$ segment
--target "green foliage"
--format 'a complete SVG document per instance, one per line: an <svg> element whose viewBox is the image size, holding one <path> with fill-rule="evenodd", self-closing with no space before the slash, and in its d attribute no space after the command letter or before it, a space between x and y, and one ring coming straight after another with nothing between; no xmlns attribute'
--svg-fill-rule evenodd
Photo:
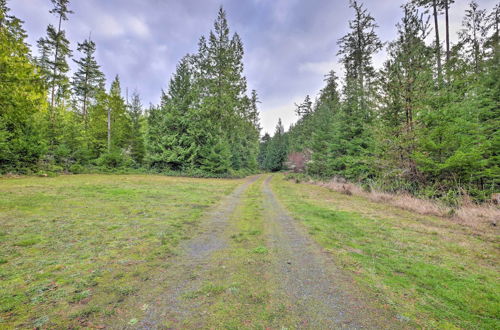
<svg viewBox="0 0 500 330"><path fill-rule="evenodd" d="M148 119L147 144L147 161L152 168L165 171L190 171L197 170L219 176L242 171L253 171L257 170L258 142L260 129L257 108L258 98L256 92L252 90L251 97L247 96L246 80L243 74L243 46L238 34L230 34L225 12L221 7L213 29L210 33L208 39L204 37L200 38L198 53L194 55L187 55L180 62L170 82L168 91L163 95L161 105L150 110Z"/></svg>
<svg viewBox="0 0 500 330"><path fill-rule="evenodd" d="M103 153L95 162L97 166L103 167L108 169L112 168L129 167L131 166L133 161L128 155L124 154L122 150L118 148L114 148L108 152Z"/></svg>
<svg viewBox="0 0 500 330"><path fill-rule="evenodd" d="M46 91L44 87L43 82L37 72L35 65L31 62L29 48L25 41L26 34L22 27L22 21L10 15L4 1L0 5L0 173L12 171L27 173L36 168L37 164L45 150L45 143L41 138L42 134L40 122L46 109L45 95Z"/></svg>
<svg viewBox="0 0 500 330"><path fill-rule="evenodd" d="M310 108L306 101L298 107L299 120L285 135L289 143L289 151L312 151L312 159L307 165L307 174L323 178L340 177L394 192L401 191L442 199L449 204L457 204L462 194L467 194L479 201L487 200L490 194L498 191L500 183L499 155L499 83L497 78L499 74L498 29L498 8L489 16L473 2L467 10L460 36L460 42L450 50L444 69L446 84L442 84L440 74L435 75L436 48L425 43L430 33L429 21L411 2L403 7L403 17L397 25L398 36L387 48L388 57L381 70L375 73L371 65L371 57L381 46L374 32L375 22L365 10L354 1L350 3L355 11L355 19L350 22L351 31L339 41L341 58L346 74L342 96L338 94L335 74L331 73L327 76L326 83L311 111L301 111ZM269 148L270 142L262 143L261 150ZM419 5L429 5L430 1L420 1ZM439 8L444 8L444 3L437 2Z"/></svg>
<svg viewBox="0 0 500 330"><path fill-rule="evenodd" d="M135 91L132 96L132 100L128 110L131 123L130 142L130 154L136 165L136 166L140 166L143 162L145 154L145 148L143 134L143 113L142 106L139 94Z"/></svg>
<svg viewBox="0 0 500 330"><path fill-rule="evenodd" d="M78 51L82 52L83 56L80 60L74 60L78 67L77 71L75 73L72 81L73 95L77 101L81 104L81 108L80 112L86 125L88 121L88 107L90 102L95 101L96 94L99 90L104 88L104 74L101 72L100 67L97 63L94 54L96 50L96 46L94 42L89 39L82 43L78 43Z"/></svg>
<svg viewBox="0 0 500 330"><path fill-rule="evenodd" d="M261 144L260 157L260 167L265 170L270 171L279 171L284 169L284 163L286 160L288 149L288 145L285 134L284 128L281 122L281 119L279 119L275 132L271 139L268 135L264 137Z"/></svg>

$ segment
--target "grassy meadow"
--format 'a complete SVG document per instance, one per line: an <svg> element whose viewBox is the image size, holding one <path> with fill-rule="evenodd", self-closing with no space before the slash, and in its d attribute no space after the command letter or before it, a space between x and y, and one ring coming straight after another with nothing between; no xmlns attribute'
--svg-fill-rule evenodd
<svg viewBox="0 0 500 330"><path fill-rule="evenodd" d="M33 328L64 328L93 325L88 323L88 318L97 319L112 315L118 310L126 297L134 294L158 271L168 266L168 257L174 253L177 243L193 234L202 214L223 196L231 192L241 181L235 180L175 178L149 175L77 175L49 178L28 177L0 178L0 328L10 327Z"/></svg>
<svg viewBox="0 0 500 330"><path fill-rule="evenodd" d="M403 320L411 321L424 328L462 329L498 329L500 325L500 285L498 279L499 269L499 242L497 229L474 231L448 219L418 215L389 205L371 202L362 197L350 196L317 186L284 181L282 174L273 178L272 187L293 216L301 221L316 240L331 253L333 258L353 275L359 283L395 309Z"/></svg>

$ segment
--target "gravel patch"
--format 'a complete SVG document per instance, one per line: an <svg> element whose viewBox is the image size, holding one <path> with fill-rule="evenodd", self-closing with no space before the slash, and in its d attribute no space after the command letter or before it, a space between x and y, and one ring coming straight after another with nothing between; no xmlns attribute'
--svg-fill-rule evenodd
<svg viewBox="0 0 500 330"><path fill-rule="evenodd" d="M152 302L148 304L145 316L133 324L123 324L117 323L109 327L115 329L164 329L166 321L176 324L182 329L183 320L188 319L191 314L198 307L195 301L189 299L185 299L185 295L199 290L203 284L203 280L213 266L210 262L211 254L227 247L227 237L223 234L231 215L235 210L241 199L241 196L251 184L257 180L259 176L253 176L244 183L236 188L232 193L224 198L215 209L208 213L207 218L200 226L199 235L180 244L178 255L169 261L170 266L162 275L162 279L155 279L161 285L166 285L165 291L158 297L148 297ZM127 321L122 318L122 322Z"/></svg>

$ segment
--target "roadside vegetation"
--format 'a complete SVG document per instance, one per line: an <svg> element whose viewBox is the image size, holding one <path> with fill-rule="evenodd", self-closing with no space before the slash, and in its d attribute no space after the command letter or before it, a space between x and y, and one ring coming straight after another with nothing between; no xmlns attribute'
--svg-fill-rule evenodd
<svg viewBox="0 0 500 330"><path fill-rule="evenodd" d="M425 328L468 328L493 329L498 327L498 312L500 289L498 282L499 265L498 234L496 227L484 227L472 234L470 229L445 218L419 215L382 203L375 203L362 196L352 196L332 191L324 187L287 181L282 174L274 176L272 183L273 188L285 206L295 218L303 223L317 242L323 246L342 267L351 273L361 285L395 309L402 319L407 319Z"/></svg>
<svg viewBox="0 0 500 330"><path fill-rule="evenodd" d="M379 39L377 22L360 0L349 2L352 12L348 32L338 40L338 56L344 75L340 78L335 71L326 72L324 87L316 97L307 95L302 103L296 104L297 121L286 131L279 120L273 136L263 135L259 159L261 167L272 172L287 168L307 173L317 180L327 181L338 178L390 193L411 195L426 199L436 199L451 206L470 201L482 203L498 198L500 190L500 161L498 155L500 118L499 47L500 5L487 10L475 1L468 2L465 12L458 12L459 1L439 0L408 0L401 8L401 19L396 26L396 38L386 43ZM449 29L448 9L463 18L461 27ZM375 67L372 60L384 47L386 52L383 65L379 68ZM446 30L446 50L439 40L438 28L442 22ZM457 43L449 41L453 32L457 34Z"/></svg>
<svg viewBox="0 0 500 330"><path fill-rule="evenodd" d="M351 195L360 196L375 202L388 204L409 211L424 215L431 215L449 219L457 223L482 231L490 229L490 227L496 227L500 219L500 208L494 202L482 203L476 203L466 196L462 196L460 200L451 205L441 200L419 198L408 193L403 193L385 192L368 185L353 184L341 179L335 178L328 181L319 180L306 174L298 173L287 173L285 179L300 183L300 182L322 186L326 188L349 196Z"/></svg>
<svg viewBox="0 0 500 330"><path fill-rule="evenodd" d="M41 328L67 328L93 325L87 323L88 318L101 319L114 313L128 296L133 295L156 273L168 266L168 259L180 241L192 235L203 213L223 196L231 192L240 181L232 180L194 179L146 175L80 175L49 178L30 178L0 179L0 300L0 327Z"/></svg>

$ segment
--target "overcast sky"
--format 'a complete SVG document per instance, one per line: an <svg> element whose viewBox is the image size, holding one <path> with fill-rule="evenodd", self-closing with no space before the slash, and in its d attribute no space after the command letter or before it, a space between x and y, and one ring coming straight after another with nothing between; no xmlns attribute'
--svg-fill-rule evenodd
<svg viewBox="0 0 500 330"><path fill-rule="evenodd" d="M120 75L123 89L138 90L145 105L158 103L162 88L166 90L169 79L182 56L196 51L198 38L210 32L220 4L226 9L231 30L241 35L245 48L245 71L250 89L256 89L261 99L261 121L265 131L272 133L280 116L286 127L297 119L294 113L294 104L302 101L307 93L314 97L323 86L324 75L331 69L339 70L336 41L347 32L348 21L353 15L347 0L112 0L73 0L69 7L75 12L64 25L76 57L76 43L86 39L90 32L97 45L97 59L110 82L116 74ZM49 0L9 0L8 4L14 15L24 20L31 45L36 45L36 40L44 35L48 23L56 24L56 18L48 12L52 6ZM391 41L396 35L395 25L402 16L400 6L405 0L364 0L364 4L379 25L378 33L382 41ZM468 1L457 0L450 10L453 41L459 28ZM478 0L480 7L490 10L498 0ZM374 60L376 66L380 65L385 55L382 51Z"/></svg>

